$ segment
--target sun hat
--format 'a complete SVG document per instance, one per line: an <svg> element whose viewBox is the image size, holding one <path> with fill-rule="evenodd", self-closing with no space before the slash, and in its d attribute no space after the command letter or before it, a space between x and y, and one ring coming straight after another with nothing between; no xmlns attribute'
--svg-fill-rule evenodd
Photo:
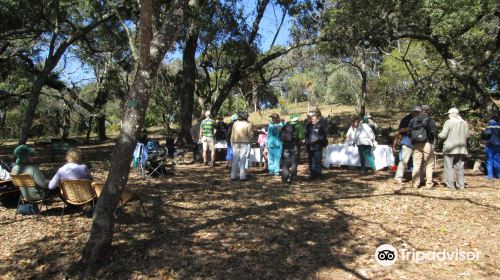
<svg viewBox="0 0 500 280"><path fill-rule="evenodd" d="M32 154L33 154L35 150L23 144L16 147L14 151L14 155L16 158L16 163L19 164L25 163L27 161L27 157Z"/></svg>
<svg viewBox="0 0 500 280"><path fill-rule="evenodd" d="M300 120L300 115L298 114L292 114L290 117L290 122L296 122Z"/></svg>

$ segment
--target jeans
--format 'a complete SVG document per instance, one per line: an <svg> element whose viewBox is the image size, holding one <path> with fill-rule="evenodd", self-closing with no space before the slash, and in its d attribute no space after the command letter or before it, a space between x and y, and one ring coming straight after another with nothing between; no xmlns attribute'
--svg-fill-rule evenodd
<svg viewBox="0 0 500 280"><path fill-rule="evenodd" d="M434 158L434 152L433 145L429 143L415 143L413 151L413 164L412 181L412 185L414 188L418 188L421 182L422 174L425 169L426 187L433 187L432 177L433 179L433 172L435 163Z"/></svg>
<svg viewBox="0 0 500 280"><path fill-rule="evenodd" d="M276 147L268 147L268 154L269 152L268 159L268 166L269 174L274 175L279 175L280 169L280 164L282 153L282 146L278 146Z"/></svg>
<svg viewBox="0 0 500 280"><path fill-rule="evenodd" d="M236 179L239 172L239 176L240 180L245 180L246 178L246 170L245 168L248 156L250 149L250 144L248 144L234 143L232 147L233 147L233 159L231 169L231 179Z"/></svg>
<svg viewBox="0 0 500 280"><path fill-rule="evenodd" d="M455 189L455 182L458 189L464 189L464 161L465 155L458 155L444 154L444 174L446 186L450 189Z"/></svg>
<svg viewBox="0 0 500 280"><path fill-rule="evenodd" d="M401 149L402 153L401 158L399 162L395 177L395 179L402 179L404 176L405 169L408 167L408 164L412 154L413 150L413 149L407 146L403 145L402 144Z"/></svg>
<svg viewBox="0 0 500 280"><path fill-rule="evenodd" d="M372 146L366 145L357 145L360 159L361 167L362 171L367 169L365 168L369 166L372 170L375 170L375 163L373 154L372 150Z"/></svg>
<svg viewBox="0 0 500 280"><path fill-rule="evenodd" d="M297 169L300 150L300 146L298 144L294 144L290 146L288 146L283 148L283 155L282 176L282 180L285 181L288 179L292 180L296 178L297 174Z"/></svg>
<svg viewBox="0 0 500 280"><path fill-rule="evenodd" d="M308 151L309 159L310 176L314 178L320 176L321 176L322 172L322 151L323 150L319 149L320 150L314 149Z"/></svg>
<svg viewBox="0 0 500 280"><path fill-rule="evenodd" d="M500 178L500 145L498 146L486 146L486 162L487 176L491 178Z"/></svg>

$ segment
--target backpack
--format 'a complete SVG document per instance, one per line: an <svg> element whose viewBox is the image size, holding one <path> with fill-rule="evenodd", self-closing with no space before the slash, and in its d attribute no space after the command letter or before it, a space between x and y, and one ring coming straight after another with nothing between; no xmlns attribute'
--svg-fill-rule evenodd
<svg viewBox="0 0 500 280"><path fill-rule="evenodd" d="M283 128L280 135L280 138L283 143L294 143L295 141L295 129L294 125L287 123Z"/></svg>
<svg viewBox="0 0 500 280"><path fill-rule="evenodd" d="M412 143L422 143L427 141L428 137L427 135L428 117L423 117L425 118L417 118L413 121L411 129L411 134L410 136Z"/></svg>

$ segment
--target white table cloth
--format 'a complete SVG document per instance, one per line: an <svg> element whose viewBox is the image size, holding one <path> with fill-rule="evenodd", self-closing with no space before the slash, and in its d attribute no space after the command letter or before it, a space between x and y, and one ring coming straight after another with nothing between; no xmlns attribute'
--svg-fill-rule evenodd
<svg viewBox="0 0 500 280"><path fill-rule="evenodd" d="M261 148L251 148L250 151L248 158L250 160L248 160L250 164L257 163L259 163L261 158L260 149Z"/></svg>
<svg viewBox="0 0 500 280"><path fill-rule="evenodd" d="M227 149L227 142L224 140L220 141L215 141L215 149Z"/></svg>
<svg viewBox="0 0 500 280"><path fill-rule="evenodd" d="M358 150L358 148L354 146L349 146L342 144L334 144L329 146L328 144L325 158L322 164L326 167L330 167L332 165L360 166L360 160ZM374 154L376 171L387 167L395 165L395 159L391 147L387 145L377 145L373 153Z"/></svg>

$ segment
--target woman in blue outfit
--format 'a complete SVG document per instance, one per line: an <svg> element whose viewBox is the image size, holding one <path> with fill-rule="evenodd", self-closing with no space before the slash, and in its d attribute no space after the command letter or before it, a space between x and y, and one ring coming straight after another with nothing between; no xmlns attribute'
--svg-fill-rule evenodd
<svg viewBox="0 0 500 280"><path fill-rule="evenodd" d="M282 126L284 126L280 122L280 116L276 113L274 113L269 116L273 119L272 120L268 127L268 133L267 137L266 146L268 150L269 155L268 156L268 168L270 176L279 176L280 172L280 164L282 152L282 142L280 138L280 134Z"/></svg>
<svg viewBox="0 0 500 280"><path fill-rule="evenodd" d="M488 125L483 134L484 139L486 142L486 159L487 179L500 178L500 123L498 117L498 113L488 121Z"/></svg>

